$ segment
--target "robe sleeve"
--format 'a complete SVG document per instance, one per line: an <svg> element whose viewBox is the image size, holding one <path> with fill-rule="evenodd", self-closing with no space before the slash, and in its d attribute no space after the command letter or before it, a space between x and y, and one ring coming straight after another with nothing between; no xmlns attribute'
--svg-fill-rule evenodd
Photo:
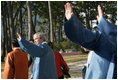
<svg viewBox="0 0 118 80"><path fill-rule="evenodd" d="M100 29L102 33L103 31L105 35L110 35L111 33L115 33L116 31L115 30L117 29L116 25L111 23L106 20L104 16L102 16L100 23L99 22L98 26Z"/></svg>
<svg viewBox="0 0 118 80"><path fill-rule="evenodd" d="M3 79L13 79L14 77L14 71L15 67L14 69L14 63L13 56L8 53L5 64L3 76Z"/></svg>
<svg viewBox="0 0 118 80"><path fill-rule="evenodd" d="M101 33L97 31L93 31L93 32L88 29L84 28L84 27L76 16L75 13L70 20L65 22L64 25L64 30L67 37L73 42L82 46L91 50L95 50L97 47L99 43L98 42L99 39L101 34L99 34Z"/></svg>
<svg viewBox="0 0 118 80"><path fill-rule="evenodd" d="M46 44L43 44L39 46L31 43L26 40L23 38L22 37L21 41L18 41L20 46L22 49L22 50L31 55L36 57L40 57L47 53L48 52L46 52L48 48L47 48Z"/></svg>
<svg viewBox="0 0 118 80"><path fill-rule="evenodd" d="M99 24L98 25L99 28L102 33L110 40L115 44L113 45L117 45L117 26L116 25L109 22L103 17L105 16L102 16L102 18Z"/></svg>

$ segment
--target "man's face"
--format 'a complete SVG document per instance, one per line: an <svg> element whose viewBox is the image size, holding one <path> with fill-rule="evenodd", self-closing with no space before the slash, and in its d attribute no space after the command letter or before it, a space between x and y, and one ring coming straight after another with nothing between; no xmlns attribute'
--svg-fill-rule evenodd
<svg viewBox="0 0 118 80"><path fill-rule="evenodd" d="M38 44L42 43L42 39L39 39L41 38L37 35L34 35L33 39L34 37L34 44Z"/></svg>

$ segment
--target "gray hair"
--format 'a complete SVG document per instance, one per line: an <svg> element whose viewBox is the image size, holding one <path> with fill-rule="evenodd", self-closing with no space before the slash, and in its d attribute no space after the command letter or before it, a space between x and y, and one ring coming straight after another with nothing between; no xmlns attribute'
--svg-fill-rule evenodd
<svg viewBox="0 0 118 80"><path fill-rule="evenodd" d="M34 34L33 37L33 39L35 35L39 36L39 38L44 40L45 42L46 38L46 37L44 33L38 32Z"/></svg>

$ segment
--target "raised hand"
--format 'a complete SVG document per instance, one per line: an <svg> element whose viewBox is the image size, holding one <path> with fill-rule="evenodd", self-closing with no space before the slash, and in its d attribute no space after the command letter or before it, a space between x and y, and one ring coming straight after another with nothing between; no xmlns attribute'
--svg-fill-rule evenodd
<svg viewBox="0 0 118 80"><path fill-rule="evenodd" d="M97 19L99 23L103 15L103 12L99 4L98 7L98 12Z"/></svg>
<svg viewBox="0 0 118 80"><path fill-rule="evenodd" d="M72 7L70 3L66 3L65 8L65 16L68 21L71 17L72 17L73 13Z"/></svg>
<svg viewBox="0 0 118 80"><path fill-rule="evenodd" d="M18 38L16 39L20 41L22 37L21 36L18 32L17 34Z"/></svg>

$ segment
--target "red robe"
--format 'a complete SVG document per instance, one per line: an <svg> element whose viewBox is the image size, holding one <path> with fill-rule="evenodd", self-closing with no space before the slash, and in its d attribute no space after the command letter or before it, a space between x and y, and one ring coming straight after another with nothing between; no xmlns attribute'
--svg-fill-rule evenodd
<svg viewBox="0 0 118 80"><path fill-rule="evenodd" d="M69 72L69 68L64 60L62 56L58 51L54 51L55 56L56 66L58 78L62 76L63 74L62 69L61 71L61 66L65 66Z"/></svg>

